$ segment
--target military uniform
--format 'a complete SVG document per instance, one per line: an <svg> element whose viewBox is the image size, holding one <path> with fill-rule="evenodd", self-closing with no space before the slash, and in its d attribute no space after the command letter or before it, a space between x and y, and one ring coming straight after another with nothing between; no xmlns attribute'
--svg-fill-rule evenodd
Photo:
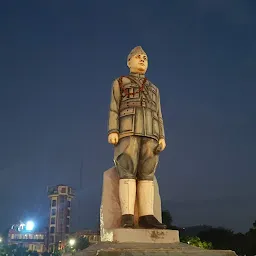
<svg viewBox="0 0 256 256"><path fill-rule="evenodd" d="M160 101L160 96L158 88L146 79L144 75L131 73L131 74L125 77L121 77L113 83L109 117L109 125L108 132L109 134L115 132L119 134L119 142L115 149L115 154L114 159L121 179L134 178L142 180L153 180L154 174L158 161L158 155L154 153L155 149L157 148L159 139L165 137Z"/></svg>
<svg viewBox="0 0 256 256"><path fill-rule="evenodd" d="M119 195L122 213L122 227L133 227L134 205L135 204L136 190L139 198L139 213L140 211L139 226L146 228L166 228L164 225L157 221L153 214L153 201L154 195L153 180L159 157L156 152L160 139L165 137L163 121L160 102L160 96L158 88L148 80L144 75L136 73L131 73L127 76L122 76L115 80L112 87L109 117L108 134L117 133L119 137L119 141L114 150L114 161L120 177L119 184ZM128 56L128 60L134 55L138 53L146 54L141 47L135 47Z"/></svg>

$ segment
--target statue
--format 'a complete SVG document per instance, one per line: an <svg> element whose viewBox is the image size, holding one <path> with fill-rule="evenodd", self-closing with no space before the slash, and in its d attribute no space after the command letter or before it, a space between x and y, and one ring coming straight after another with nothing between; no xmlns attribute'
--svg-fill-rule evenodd
<svg viewBox="0 0 256 256"><path fill-rule="evenodd" d="M114 145L114 162L119 175L119 196L122 215L121 228L134 228L134 209L137 192L139 215L139 219L138 223L141 228L154 229L166 229L165 225L161 223L155 218L153 210L154 192L154 185L153 180L159 157L159 153L164 150L166 146L163 120L162 116L159 91L157 87L148 80L145 76L148 66L148 58L142 47L137 46L129 54L127 60L127 65L130 70L130 74L126 76L121 76L113 82L109 115L108 134L108 142Z"/></svg>

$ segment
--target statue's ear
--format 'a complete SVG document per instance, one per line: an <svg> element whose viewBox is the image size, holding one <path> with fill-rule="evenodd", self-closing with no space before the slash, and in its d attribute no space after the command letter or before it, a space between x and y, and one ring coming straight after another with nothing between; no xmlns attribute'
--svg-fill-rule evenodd
<svg viewBox="0 0 256 256"><path fill-rule="evenodd" d="M130 67L130 61L131 60L127 61L127 65L129 69Z"/></svg>

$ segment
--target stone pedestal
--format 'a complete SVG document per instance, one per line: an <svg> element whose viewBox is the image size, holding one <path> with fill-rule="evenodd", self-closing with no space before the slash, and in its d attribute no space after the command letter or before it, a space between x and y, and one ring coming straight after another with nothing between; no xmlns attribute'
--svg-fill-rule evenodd
<svg viewBox="0 0 256 256"><path fill-rule="evenodd" d="M100 225L101 241L104 242L111 241L108 234L107 229L116 229L120 228L121 222L121 211L119 199L119 179L117 171L115 167L113 167L103 173L103 178L102 199L101 203L100 216ZM161 201L158 184L156 178L154 178L154 214L158 221L162 222ZM135 204L135 227L138 227L138 212L137 201Z"/></svg>
<svg viewBox="0 0 256 256"><path fill-rule="evenodd" d="M72 256L237 256L234 252L229 250L207 250L181 243L172 243L168 244L154 243L115 243L103 242L105 243L100 243L93 245L82 251L76 252ZM65 256L71 256L70 254L65 254Z"/></svg>
<svg viewBox="0 0 256 256"><path fill-rule="evenodd" d="M105 232L108 236L109 242L120 243L175 243L179 242L179 232L176 230L169 230L147 229L128 229L121 228L117 229L108 230L110 229L105 230Z"/></svg>

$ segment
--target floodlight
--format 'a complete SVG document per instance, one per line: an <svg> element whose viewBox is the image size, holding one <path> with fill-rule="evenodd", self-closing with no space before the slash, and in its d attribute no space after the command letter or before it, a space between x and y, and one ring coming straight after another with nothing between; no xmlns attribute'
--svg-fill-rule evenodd
<svg viewBox="0 0 256 256"><path fill-rule="evenodd" d="M26 230L28 231L32 231L34 229L34 225L35 226L33 221L27 221L26 226Z"/></svg>

